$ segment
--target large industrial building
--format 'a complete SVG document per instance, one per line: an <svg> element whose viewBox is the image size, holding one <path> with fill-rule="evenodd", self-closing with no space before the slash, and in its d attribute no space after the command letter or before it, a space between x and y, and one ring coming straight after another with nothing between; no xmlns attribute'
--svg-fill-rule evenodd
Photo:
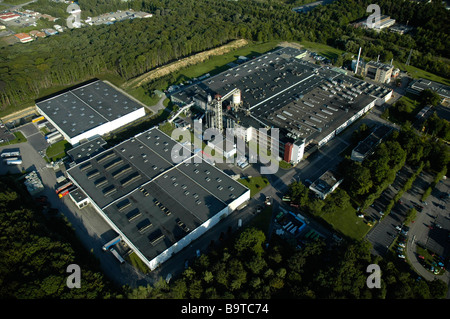
<svg viewBox="0 0 450 319"><path fill-rule="evenodd" d="M434 91L438 94L440 95L442 103L446 102L450 100L450 86L442 84L438 82L433 81L421 78L420 79L414 80L408 85L407 92L417 95L419 95L423 90L428 89Z"/></svg>
<svg viewBox="0 0 450 319"><path fill-rule="evenodd" d="M63 136L70 144L75 145L86 139L89 139L95 136L102 136L145 116L145 107L139 102L121 91L108 82L97 80L70 90L52 97L48 98L36 103L37 111L47 119Z"/></svg>
<svg viewBox="0 0 450 319"><path fill-rule="evenodd" d="M250 190L215 167L205 162L197 155L186 149L181 162L175 159L176 154L171 151L182 146L157 128L153 128L129 139L110 149L106 149L84 161L75 163L67 172L68 176L78 188L78 193L71 196L74 201L80 201L79 206L90 203L123 240L140 258L152 270L188 245L194 240L210 229L242 204L250 199ZM96 143L87 142L94 145L93 149L97 150Z"/></svg>
<svg viewBox="0 0 450 319"><path fill-rule="evenodd" d="M206 126L216 128L223 132L224 128L233 128L236 136L246 141L258 141L264 135L258 134L259 128L279 128L279 158L291 163L296 164L309 153L322 146L344 129L376 105L381 105L391 97L392 90L349 76L325 66L320 66L303 60L302 50L289 47L283 47L236 66L215 76L207 78L171 95L171 100L181 106L192 105L204 111L206 115Z"/></svg>

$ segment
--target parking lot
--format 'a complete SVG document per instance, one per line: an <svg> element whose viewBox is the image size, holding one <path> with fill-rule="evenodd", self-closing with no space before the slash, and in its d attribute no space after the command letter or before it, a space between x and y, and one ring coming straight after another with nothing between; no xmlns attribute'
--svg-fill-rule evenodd
<svg viewBox="0 0 450 319"><path fill-rule="evenodd" d="M15 137L13 133L0 121L0 144L4 143L8 143L10 141L15 139Z"/></svg>
<svg viewBox="0 0 450 319"><path fill-rule="evenodd" d="M403 186L407 179L411 176L413 172L410 168L405 166L398 172L395 180L366 211L366 215L376 220L381 220L367 233L366 238L372 243L373 249L372 253L378 255L385 256L389 248L399 234L399 230L395 228L402 224L405 218L408 207L399 203L394 206L389 214L383 217L386 207L389 203Z"/></svg>
<svg viewBox="0 0 450 319"><path fill-rule="evenodd" d="M450 252L449 236L450 230L450 215L447 208L450 200L447 195L450 190L449 180L445 179L438 183L425 202L421 202L422 195L434 179L434 175L424 171L417 177L410 190L404 193L400 200L393 208L389 214L373 227L366 237L373 245L373 253L378 255L385 256L391 247L397 255L401 255L408 260L420 275L428 280L439 278L448 283L450 282L450 274L447 269L443 276L437 276L425 269L417 251L417 244L440 256L447 262L446 267L450 267L448 263ZM371 216L381 218L380 213L401 187L406 179L412 174L412 169L405 169L400 170L394 182L367 211ZM403 227L407 211L414 207L417 211L416 217L408 227ZM391 245L397 240L406 244L406 248L395 247Z"/></svg>

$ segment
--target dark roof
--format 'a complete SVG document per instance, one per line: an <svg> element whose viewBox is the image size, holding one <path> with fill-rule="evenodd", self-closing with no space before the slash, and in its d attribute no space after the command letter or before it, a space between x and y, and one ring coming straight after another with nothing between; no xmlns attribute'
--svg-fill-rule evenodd
<svg viewBox="0 0 450 319"><path fill-rule="evenodd" d="M392 131L392 127L385 125L378 125L373 131L373 132L356 146L353 151L363 155L364 156L365 156L377 146L386 136L388 134Z"/></svg>
<svg viewBox="0 0 450 319"><path fill-rule="evenodd" d="M102 81L98 80L93 82L41 101L36 103L37 107L49 118L64 132L70 137L74 137L101 125L126 115L144 106L129 97L112 86Z"/></svg>
<svg viewBox="0 0 450 319"><path fill-rule="evenodd" d="M87 141L74 148L70 149L67 153L72 159L76 163L80 163L104 151L104 147L106 143L100 136L89 141Z"/></svg>
<svg viewBox="0 0 450 319"><path fill-rule="evenodd" d="M207 92L223 95L236 88L240 88L243 105L240 112L224 111L224 116L231 119L245 127L274 127L280 129L280 142L294 141L298 138L314 140L318 142L350 118L377 98L383 97L389 93L388 89L342 74L327 67L322 67L304 60L296 58L303 50L288 47L284 47L273 51L239 65L174 94L175 99L188 103L192 101L193 96ZM330 97L330 90L341 85L342 83L345 87ZM244 111L250 108L250 116ZM332 88L326 86L331 84Z"/></svg>
<svg viewBox="0 0 450 319"><path fill-rule="evenodd" d="M234 200L246 193L248 189L215 167L205 162L198 156L185 149L189 156L182 163L172 161L170 153L174 146L182 146L157 128L152 128L69 169L68 174L103 211L108 217L146 257L150 260L179 240L188 233L186 229L193 230L218 213ZM160 241L150 244L150 240L164 236Z"/></svg>
<svg viewBox="0 0 450 319"><path fill-rule="evenodd" d="M430 89L434 91L439 94L442 98L450 98L450 86L442 84L441 83L421 78L422 79L415 80L409 85L408 90L409 91L417 94L421 92L422 90L426 89Z"/></svg>

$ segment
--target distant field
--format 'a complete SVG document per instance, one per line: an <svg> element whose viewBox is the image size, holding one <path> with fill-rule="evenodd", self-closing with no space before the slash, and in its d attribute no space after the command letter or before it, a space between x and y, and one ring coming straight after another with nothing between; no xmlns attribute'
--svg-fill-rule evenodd
<svg viewBox="0 0 450 319"><path fill-rule="evenodd" d="M158 85L157 89L164 90L171 85L180 83L190 79L198 77L207 73L214 75L230 68L227 64L231 62L236 61L239 56L246 56L248 57L260 55L277 47L279 41L272 41L263 43L250 43L244 46L222 54L210 54L208 58L202 61L201 56L197 59L196 55L192 56L191 61L185 62L186 66L170 64L148 72L141 76L124 83L122 87L128 91L141 96L146 93L138 91L145 87L145 83L151 82L148 77L152 77L151 81L158 81ZM169 69L164 69L169 67L175 70L168 73ZM157 75L156 71L159 69L161 70ZM200 61L195 64L195 60ZM170 79L176 79L175 81Z"/></svg>
<svg viewBox="0 0 450 319"><path fill-rule="evenodd" d="M306 41L301 41L303 42L299 42L300 44L310 51L316 52L317 53L331 60L333 60L338 56L344 53L345 53L345 51L338 49L332 47L325 44L318 43Z"/></svg>
<svg viewBox="0 0 450 319"><path fill-rule="evenodd" d="M18 5L26 3L30 1L31 0L6 0L2 2L4 3L2 4Z"/></svg>
<svg viewBox="0 0 450 319"><path fill-rule="evenodd" d="M407 71L413 78L422 78L448 85L450 85L450 80L434 74L410 65L406 65L406 64L394 61L393 64L401 70L403 71Z"/></svg>
<svg viewBox="0 0 450 319"><path fill-rule="evenodd" d="M192 78L200 76L206 73L217 74L228 68L227 64L236 60L240 56L248 56L246 57L256 56L260 55L277 47L279 41L271 41L264 43L251 43L246 46L219 56L215 56L211 57L206 61L202 63L188 67L178 72L178 74L184 76L188 78Z"/></svg>

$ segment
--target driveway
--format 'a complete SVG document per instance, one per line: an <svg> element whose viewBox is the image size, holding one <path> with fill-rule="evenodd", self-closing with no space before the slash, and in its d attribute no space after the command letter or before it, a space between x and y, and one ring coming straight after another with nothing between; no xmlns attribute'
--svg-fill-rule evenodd
<svg viewBox="0 0 450 319"><path fill-rule="evenodd" d="M164 110L166 107L163 103L167 97L166 97L165 93L156 104L152 106L146 107L150 110L154 112L154 114L157 114L160 110Z"/></svg>

